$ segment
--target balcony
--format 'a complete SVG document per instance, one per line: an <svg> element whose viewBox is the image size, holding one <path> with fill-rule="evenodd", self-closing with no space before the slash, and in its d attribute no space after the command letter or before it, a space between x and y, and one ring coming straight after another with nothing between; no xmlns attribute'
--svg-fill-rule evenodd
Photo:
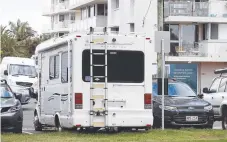
<svg viewBox="0 0 227 142"><path fill-rule="evenodd" d="M74 23L71 23L69 28L71 32L72 31L85 31L89 29L91 27L106 27L107 25L107 16L94 16L96 17L87 18L83 20L78 20Z"/></svg>
<svg viewBox="0 0 227 142"><path fill-rule="evenodd" d="M165 22L168 23L180 23L178 22L185 23L227 23L227 17L226 19L227 8L226 6L227 2L225 1L220 1L200 2L193 2L187 1L189 2L180 1L177 1L173 2L165 2L164 5L164 12Z"/></svg>
<svg viewBox="0 0 227 142"><path fill-rule="evenodd" d="M48 16L58 13L66 13L70 11L69 8L69 1L66 1L62 3L58 3L49 7L46 7L43 13L43 16Z"/></svg>
<svg viewBox="0 0 227 142"><path fill-rule="evenodd" d="M165 2L164 5L164 15L165 17L172 16L190 16L201 17L205 17L209 16L209 3L207 2Z"/></svg>
<svg viewBox="0 0 227 142"><path fill-rule="evenodd" d="M99 4L103 4L107 3L107 0L70 0L70 9L73 10L81 10L79 9L88 5Z"/></svg>
<svg viewBox="0 0 227 142"><path fill-rule="evenodd" d="M69 32L71 27L71 25L72 25L76 22L71 20L70 20L66 20L64 21L60 21L56 23L51 24L51 26L47 29L46 27L44 31L43 29L43 33L49 33L64 32Z"/></svg>
<svg viewBox="0 0 227 142"><path fill-rule="evenodd" d="M167 58L167 61L185 61L204 62L227 62L227 57L226 59L227 51L227 40L223 41L224 40L204 40L206 41L197 42L199 43L189 44L185 43L184 46L180 46L172 47L170 52Z"/></svg>

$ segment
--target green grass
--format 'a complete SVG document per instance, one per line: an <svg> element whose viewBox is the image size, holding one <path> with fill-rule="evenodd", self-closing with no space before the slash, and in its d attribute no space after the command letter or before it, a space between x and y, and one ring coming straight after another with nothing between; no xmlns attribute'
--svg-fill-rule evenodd
<svg viewBox="0 0 227 142"><path fill-rule="evenodd" d="M77 142L131 142L184 142L192 142L196 141L201 142L214 142L212 141L219 142L227 142L227 131L221 130L202 130L190 129L187 129L183 130L167 130L163 131L159 130L152 130L148 132L133 132L111 133L101 133L89 134L74 132L47 132L40 134L35 134L31 135L25 134L9 134L11 133L2 134L2 142L72 142L70 141Z"/></svg>

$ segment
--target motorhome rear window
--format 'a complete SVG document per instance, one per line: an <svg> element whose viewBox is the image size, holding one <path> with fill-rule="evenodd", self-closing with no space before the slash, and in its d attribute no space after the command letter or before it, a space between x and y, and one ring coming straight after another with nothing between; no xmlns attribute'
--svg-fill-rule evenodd
<svg viewBox="0 0 227 142"><path fill-rule="evenodd" d="M129 51L113 50L109 50L108 53L107 69L108 77L108 82L119 83L142 83L144 80L144 56L143 52L139 51ZM90 50L85 50L83 51L82 64L82 77L83 81L88 82L90 82ZM106 78L102 78L102 76L105 76L105 67L98 66L94 66L93 69L94 82L104 82ZM105 55L93 55L93 65L104 65L105 63ZM93 53L104 53L104 50L93 50Z"/></svg>

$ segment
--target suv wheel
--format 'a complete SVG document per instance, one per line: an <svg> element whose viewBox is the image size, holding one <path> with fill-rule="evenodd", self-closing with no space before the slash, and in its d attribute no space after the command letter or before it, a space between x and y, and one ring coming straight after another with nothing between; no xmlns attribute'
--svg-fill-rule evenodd
<svg viewBox="0 0 227 142"><path fill-rule="evenodd" d="M227 109L223 111L222 122L222 126L223 130L226 130L227 128Z"/></svg>

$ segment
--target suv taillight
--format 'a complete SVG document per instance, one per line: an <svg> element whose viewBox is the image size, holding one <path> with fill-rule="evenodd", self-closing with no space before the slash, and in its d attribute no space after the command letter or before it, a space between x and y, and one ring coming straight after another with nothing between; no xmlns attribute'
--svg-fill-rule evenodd
<svg viewBox="0 0 227 142"><path fill-rule="evenodd" d="M83 94L81 93L75 93L75 109L82 109L83 107Z"/></svg>
<svg viewBox="0 0 227 142"><path fill-rule="evenodd" d="M144 109L152 109L152 94L147 93L145 94L144 95Z"/></svg>

